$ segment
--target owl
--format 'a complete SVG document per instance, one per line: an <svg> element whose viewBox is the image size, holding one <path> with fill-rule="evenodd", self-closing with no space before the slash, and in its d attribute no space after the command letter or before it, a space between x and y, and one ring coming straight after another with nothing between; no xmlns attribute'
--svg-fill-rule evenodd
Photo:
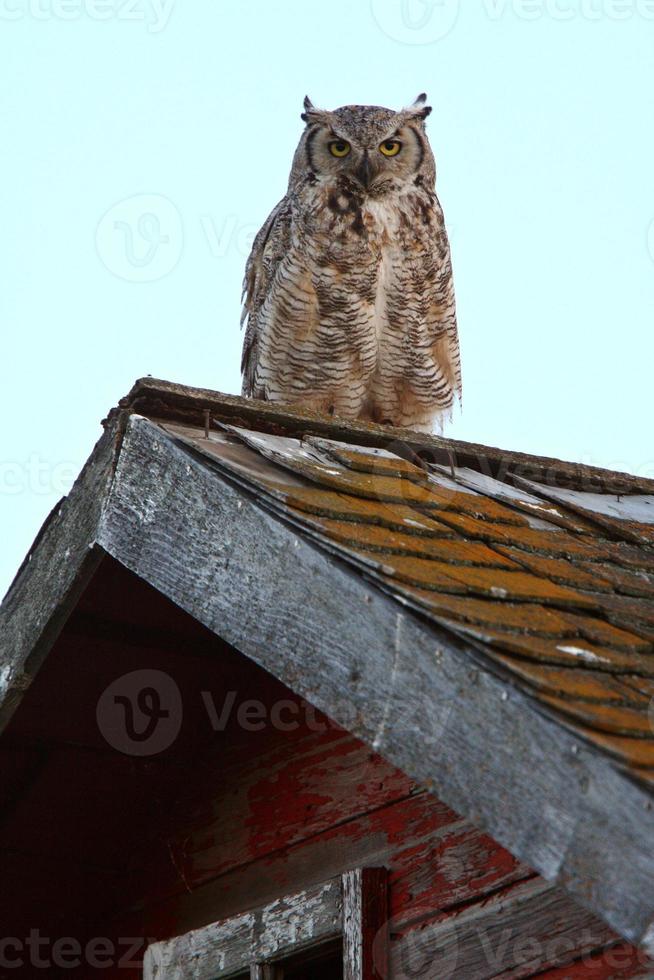
<svg viewBox="0 0 654 980"><path fill-rule="evenodd" d="M315 108L307 96L302 117L306 125L294 156L287 192L258 232L245 268L243 320L246 326L241 365L244 395L350 419L361 419L432 432L451 411L455 396L461 396L461 371L450 250L441 207L435 191L435 160L425 132L425 121L431 110L423 93L409 108L398 111L376 106L349 105L332 111Z"/></svg>

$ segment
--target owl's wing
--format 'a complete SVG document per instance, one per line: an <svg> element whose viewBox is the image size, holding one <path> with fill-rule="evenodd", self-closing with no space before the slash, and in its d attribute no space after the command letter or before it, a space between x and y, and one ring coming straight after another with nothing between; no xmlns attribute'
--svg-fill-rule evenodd
<svg viewBox="0 0 654 980"><path fill-rule="evenodd" d="M259 325L259 314L273 282L277 268L287 252L290 243L291 209L289 197L284 197L273 210L256 236L246 266L243 287L243 297L244 301L241 323L247 322L241 360L242 384L242 395L247 396L255 395L254 384L258 355Z"/></svg>
<svg viewBox="0 0 654 980"><path fill-rule="evenodd" d="M451 387L451 393L452 401L456 396L462 408L463 400L460 347L458 332L455 297L450 253L448 244L446 261L443 275L444 281L443 297L439 305L443 332L437 338L435 346L437 353L437 362L443 365Z"/></svg>
<svg viewBox="0 0 654 980"><path fill-rule="evenodd" d="M435 192L431 192L429 198L436 220L425 229L428 234L428 264L429 274L427 284L422 286L422 295L426 302L425 321L428 333L431 337L431 350L432 364L436 364L436 375L433 380L434 405L438 408L441 420L450 414L456 397L462 408L462 383L460 347L458 333L456 303L450 246L441 205ZM421 343L416 336L416 349L420 349Z"/></svg>

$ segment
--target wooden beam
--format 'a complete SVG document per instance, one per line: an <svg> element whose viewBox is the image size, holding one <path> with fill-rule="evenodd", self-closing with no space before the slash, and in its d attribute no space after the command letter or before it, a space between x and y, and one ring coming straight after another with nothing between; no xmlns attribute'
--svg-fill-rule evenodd
<svg viewBox="0 0 654 980"><path fill-rule="evenodd" d="M341 880L336 878L293 895L280 898L260 909L249 911L172 939L152 944L146 952L144 960L144 980L163 980L167 978L192 976L196 980L213 980L246 971L267 980L271 971L266 972L264 965L338 937L341 933L343 920L343 901Z"/></svg>
<svg viewBox="0 0 654 980"><path fill-rule="evenodd" d="M0 607L0 731L5 727L68 617L103 556L102 551L95 547L100 514L112 480L117 452L116 427L111 425L99 440L69 495L55 507L33 544Z"/></svg>
<svg viewBox="0 0 654 980"><path fill-rule="evenodd" d="M386 980L388 973L388 884L386 870L377 868L365 869L359 868L292 896L276 899L267 906L220 921L172 939L152 944L146 953L144 964L144 980L163 980L167 977L192 975L197 980L210 980L248 970L252 980L274 980L285 971L275 965L304 950L318 947L327 940L343 938L344 980Z"/></svg>
<svg viewBox="0 0 654 980"><path fill-rule="evenodd" d="M368 868L350 871L343 875L343 908L344 980L385 980L388 976L388 940L389 936L388 875L384 868Z"/></svg>
<svg viewBox="0 0 654 980"><path fill-rule="evenodd" d="M250 980L276 980L276 970L274 965L264 964L253 964L250 968Z"/></svg>

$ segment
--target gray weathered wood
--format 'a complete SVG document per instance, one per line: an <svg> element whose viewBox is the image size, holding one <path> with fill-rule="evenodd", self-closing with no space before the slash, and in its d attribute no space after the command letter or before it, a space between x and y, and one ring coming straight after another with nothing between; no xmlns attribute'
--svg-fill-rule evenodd
<svg viewBox="0 0 654 980"><path fill-rule="evenodd" d="M172 939L152 944L146 952L144 963L144 980L175 980L185 978L196 980L216 980L249 971L253 980L274 980L274 962L343 935L344 980L383 980L387 975L387 950L383 935L387 925L387 879L383 869L355 869L339 877L291 896L277 899L265 906L201 928Z"/></svg>
<svg viewBox="0 0 654 980"><path fill-rule="evenodd" d="M255 964L263 965L263 961L281 958L339 935L342 928L342 882L338 878L295 895L279 899L261 909L243 914L166 941L153 944L148 948L144 961L144 980L216 980L247 971Z"/></svg>
<svg viewBox="0 0 654 980"><path fill-rule="evenodd" d="M380 867L349 871L343 875L343 950L344 980L384 980L388 975L388 883L386 871Z"/></svg>
<svg viewBox="0 0 654 980"><path fill-rule="evenodd" d="M557 724L528 697L491 672L474 648L388 597L266 511L255 500L147 420L132 418L127 429L116 476L100 529L99 542L107 552L416 779L433 789L445 802L483 828L548 879L557 880L632 941L641 940L654 916L654 819L649 792L634 784L603 754Z"/></svg>
<svg viewBox="0 0 654 980"><path fill-rule="evenodd" d="M275 973L276 973L274 965L266 964L256 964L256 963L250 966L250 980L275 980Z"/></svg>
<svg viewBox="0 0 654 980"><path fill-rule="evenodd" d="M101 512L112 477L116 453L116 431L113 425L105 431L69 494L54 509L23 563L0 607L0 731L6 725L73 608L82 590L91 577L104 553L94 546Z"/></svg>

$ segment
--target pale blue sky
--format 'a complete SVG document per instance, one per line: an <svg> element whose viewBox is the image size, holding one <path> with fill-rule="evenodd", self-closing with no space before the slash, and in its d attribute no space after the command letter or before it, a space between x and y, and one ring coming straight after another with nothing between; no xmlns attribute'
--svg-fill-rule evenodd
<svg viewBox="0 0 654 980"><path fill-rule="evenodd" d="M434 108L428 124L439 167L438 188L451 234L463 356L464 410L448 434L501 446L654 475L651 398L654 290L654 0L332 0L328 3L203 0L0 0L0 117L2 121L0 258L2 265L0 391L2 410L0 450L0 592L4 591L44 517L89 454L104 415L142 374L233 392L239 391L239 312L242 269L252 235L284 192L305 93L326 108L356 101L401 107L425 89Z"/></svg>

